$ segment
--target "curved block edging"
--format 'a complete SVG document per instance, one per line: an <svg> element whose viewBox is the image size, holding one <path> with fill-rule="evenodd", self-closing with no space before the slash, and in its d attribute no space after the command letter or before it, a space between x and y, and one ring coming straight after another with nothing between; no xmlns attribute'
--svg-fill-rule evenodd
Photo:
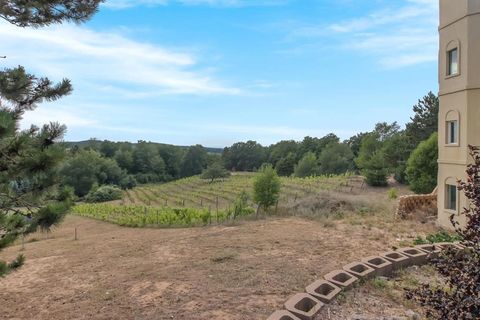
<svg viewBox="0 0 480 320"><path fill-rule="evenodd" d="M378 256L371 256L363 258L359 262L355 262L345 265L342 270L335 270L325 275L324 279L320 279L307 286L304 293L299 293L293 296L286 302L284 306L288 311L282 310L275 311L267 320L311 320L320 312L324 305L329 303L341 292L352 288L360 279L365 280L378 276L388 276L393 274L397 270L405 268L414 265L423 265L429 262L429 258L436 258L444 250L448 248L453 248L457 250L463 250L465 247L458 242L449 243L445 242L433 244L419 245L412 247L401 248L395 251L388 251L383 253Z"/></svg>

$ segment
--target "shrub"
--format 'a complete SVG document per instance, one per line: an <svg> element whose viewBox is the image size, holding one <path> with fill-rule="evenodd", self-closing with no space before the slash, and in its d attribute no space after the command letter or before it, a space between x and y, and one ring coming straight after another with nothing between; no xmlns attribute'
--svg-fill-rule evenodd
<svg viewBox="0 0 480 320"><path fill-rule="evenodd" d="M248 206L248 201L249 197L247 192L246 191L242 191L235 201L233 209L231 213L231 216L233 220L240 216L244 216L251 215L254 211L254 209Z"/></svg>
<svg viewBox="0 0 480 320"><path fill-rule="evenodd" d="M133 189L137 184L137 182L133 175L127 175L121 179L119 183L119 187L124 190L131 189Z"/></svg>
<svg viewBox="0 0 480 320"><path fill-rule="evenodd" d="M313 176L317 174L318 172L318 164L316 156L313 152L309 152L305 154L305 155L298 163L295 167L294 172L295 177L297 177L301 178Z"/></svg>
<svg viewBox="0 0 480 320"><path fill-rule="evenodd" d="M446 319L467 320L480 319L480 297L479 293L480 283L480 153L479 148L470 146L470 152L475 162L469 165L467 171L467 182L459 182L459 190L463 191L470 204L462 213L466 220L466 226L461 228L456 214L451 215L450 220L456 231L462 239L461 244L467 248L463 250L446 249L442 255L434 261L435 268L445 280L445 286L436 287L426 284L417 289L407 291L407 298L421 303L427 310L427 316L434 319Z"/></svg>
<svg viewBox="0 0 480 320"><path fill-rule="evenodd" d="M437 161L438 157L438 134L434 133L428 140L422 142L412 153L407 162L407 167L406 171L407 179L410 185L411 190L417 193L425 193L423 194L431 193L437 185L437 181L438 165Z"/></svg>
<svg viewBox="0 0 480 320"><path fill-rule="evenodd" d="M426 238L418 237L414 240L414 244L416 245L425 244L431 244L445 242L451 242L460 241L462 238L457 234L451 234L443 230L433 234L429 234Z"/></svg>
<svg viewBox="0 0 480 320"><path fill-rule="evenodd" d="M398 197L398 190L396 188L392 188L388 191L388 195L389 199L397 199Z"/></svg>
<svg viewBox="0 0 480 320"><path fill-rule="evenodd" d="M365 176L367 184L371 186L384 186L388 185L387 180L388 170L384 155L382 151L376 151L368 161L365 161L364 165L362 169L362 174Z"/></svg>
<svg viewBox="0 0 480 320"><path fill-rule="evenodd" d="M121 190L119 188L112 186L103 186L101 187L100 187L96 190L88 194L85 199L86 202L95 203L104 202L122 199L123 194Z"/></svg>
<svg viewBox="0 0 480 320"><path fill-rule="evenodd" d="M281 183L279 177L276 172L271 165L264 165L261 169L256 175L254 182L254 202L265 211L270 207L276 204L279 198L280 188Z"/></svg>

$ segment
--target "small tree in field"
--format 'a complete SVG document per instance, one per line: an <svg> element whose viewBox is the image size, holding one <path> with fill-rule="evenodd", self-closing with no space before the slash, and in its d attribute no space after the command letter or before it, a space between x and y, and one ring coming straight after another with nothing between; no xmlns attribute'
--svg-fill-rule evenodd
<svg viewBox="0 0 480 320"><path fill-rule="evenodd" d="M230 176L230 173L219 163L214 163L211 165L206 169L204 171L201 176L202 179L210 180L210 183L213 183L215 179L225 178Z"/></svg>
<svg viewBox="0 0 480 320"><path fill-rule="evenodd" d="M462 213L466 219L466 226L461 228L455 215L450 216L451 222L459 235L463 238L462 243L467 249L457 251L453 249L447 249L434 263L437 270L446 280L445 287L434 287L427 284L418 289L407 292L407 298L417 301L427 308L427 316L434 319L442 319L469 320L480 319L480 153L479 148L470 146L471 154L475 162L467 167L467 182L459 182L459 190L463 191L469 201L469 205Z"/></svg>
<svg viewBox="0 0 480 320"><path fill-rule="evenodd" d="M421 142L417 148L413 152L407 162L406 174L411 190L417 193L431 193L437 185L437 177L438 165L437 161L438 157L438 134L434 133L425 141Z"/></svg>
<svg viewBox="0 0 480 320"><path fill-rule="evenodd" d="M264 165L259 171L256 176L254 180L254 202L258 205L257 212L258 216L258 209L262 208L265 212L272 206L276 204L279 198L280 189L281 185L280 179L278 175L271 165Z"/></svg>

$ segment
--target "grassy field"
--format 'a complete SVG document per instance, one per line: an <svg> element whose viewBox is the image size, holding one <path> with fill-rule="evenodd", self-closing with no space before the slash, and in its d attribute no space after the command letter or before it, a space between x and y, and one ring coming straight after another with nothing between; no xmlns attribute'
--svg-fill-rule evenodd
<svg viewBox="0 0 480 320"><path fill-rule="evenodd" d="M232 212L236 199L241 192L251 193L253 186L254 174L248 173L237 173L228 178L212 182L201 179L197 176L163 184L145 185L126 191L122 200L104 204L80 204L73 209L73 213L81 216L90 217L123 225L136 227L149 226L187 226L204 225L223 222L231 219ZM272 210L284 212L286 207L291 207L305 199L325 192L340 194L358 194L366 191L363 178L352 175L340 175L338 176L324 176L308 178L281 178L282 185L280 198L277 206ZM250 197L249 203L251 209L245 211L243 215L251 215L255 210L255 206Z"/></svg>

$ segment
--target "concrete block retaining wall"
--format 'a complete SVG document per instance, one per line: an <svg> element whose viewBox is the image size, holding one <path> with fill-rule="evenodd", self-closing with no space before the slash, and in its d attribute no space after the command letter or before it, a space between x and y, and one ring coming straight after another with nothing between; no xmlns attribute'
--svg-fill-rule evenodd
<svg viewBox="0 0 480 320"><path fill-rule="evenodd" d="M311 320L320 312L324 305L329 303L341 292L350 289L361 280L367 280L376 276L391 276L395 270L403 269L412 265L422 265L428 263L429 259L437 257L439 253L447 248L452 247L458 250L465 249L460 243L439 243L431 245L420 245L413 247L402 248L395 251L389 251L376 256L365 257L359 262L355 262L345 265L342 270L335 270L325 275L324 279L320 279L307 286L304 293L299 293L293 296L285 302L284 307L287 310L277 310L266 320Z"/></svg>

